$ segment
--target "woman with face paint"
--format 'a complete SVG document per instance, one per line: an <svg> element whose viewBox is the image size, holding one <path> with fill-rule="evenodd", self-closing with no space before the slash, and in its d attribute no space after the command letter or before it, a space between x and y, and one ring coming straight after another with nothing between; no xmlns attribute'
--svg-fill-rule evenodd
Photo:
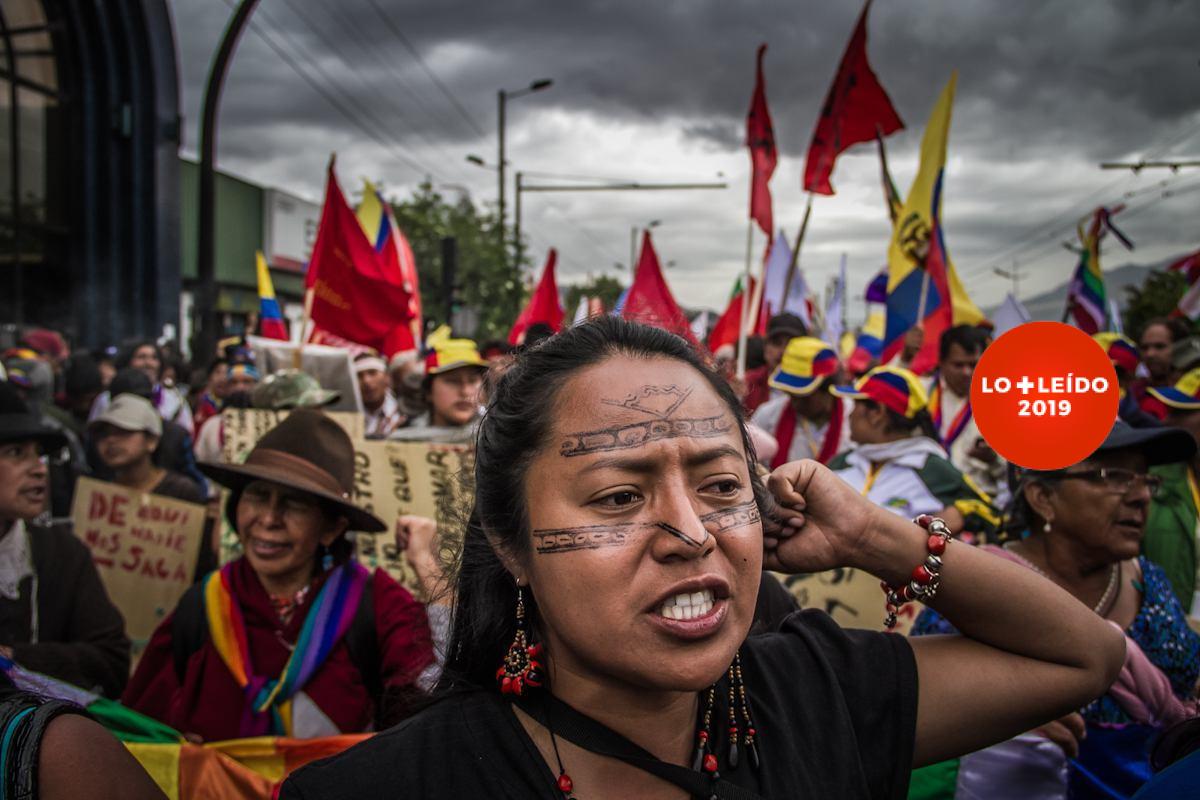
<svg viewBox="0 0 1200 800"><path fill-rule="evenodd" d="M1038 574L942 537L940 523L915 524L871 504L818 462L783 464L762 485L735 396L684 341L662 331L606 317L574 327L520 356L495 389L477 439L476 497L456 578L452 628L438 700L406 722L338 756L297 771L282 788L284 798L416 797L679 798L904 797L911 768L974 750L1055 718L1104 692L1121 666L1125 646L1121 634ZM842 630L818 610L795 613L775 632L748 637L762 568L808 573L842 566L871 572L907 598L918 565L940 573L940 588L930 601L962 634L911 642L892 634Z"/></svg>

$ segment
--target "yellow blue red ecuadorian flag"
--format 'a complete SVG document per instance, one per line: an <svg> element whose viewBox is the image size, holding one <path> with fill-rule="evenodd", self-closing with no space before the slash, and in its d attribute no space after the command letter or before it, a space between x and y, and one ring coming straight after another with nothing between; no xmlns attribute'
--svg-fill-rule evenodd
<svg viewBox="0 0 1200 800"><path fill-rule="evenodd" d="M834 386L831 391L837 396L874 401L910 419L927 407L928 399L925 391L918 377L909 370L893 366L878 366L859 379L852 385Z"/></svg>
<svg viewBox="0 0 1200 800"><path fill-rule="evenodd" d="M373 184L365 179L362 200L356 211L356 216L368 240L380 256L384 268L398 280L410 297L410 311L412 318L404 328L408 335L397 332L392 351L415 349L420 346L421 316L421 304L415 260L410 245L397 225L390 210Z"/></svg>
<svg viewBox="0 0 1200 800"><path fill-rule="evenodd" d="M857 337L854 349L847 360L847 368L853 374L860 374L866 371L871 365L879 360L882 353L882 339L885 327L885 317L884 312L880 307L869 314Z"/></svg>
<svg viewBox="0 0 1200 800"><path fill-rule="evenodd" d="M818 389L823 382L825 377L836 372L838 367L838 357L833 348L822 340L814 337L796 337L788 342L779 366L770 376L768 382L771 387L795 395L807 395Z"/></svg>
<svg viewBox="0 0 1200 800"><path fill-rule="evenodd" d="M288 341L288 334L273 287L265 257L261 251L256 251L256 261L258 292L260 299L260 335L266 338Z"/></svg>
<svg viewBox="0 0 1200 800"><path fill-rule="evenodd" d="M881 359L887 362L901 349L905 332L919 323L924 325L924 345L912 365L915 372L924 372L936 363L940 334L953 324L979 324L985 317L970 299L960 281L947 252L941 222L941 204L947 144L957 75L951 77L933 109L922 140L919 170L894 227L889 249L887 312Z"/></svg>
<svg viewBox="0 0 1200 800"><path fill-rule="evenodd" d="M1196 368L1184 374L1172 387L1154 387L1147 390L1149 394L1171 407L1184 410L1193 410L1200 409L1200 368Z"/></svg>

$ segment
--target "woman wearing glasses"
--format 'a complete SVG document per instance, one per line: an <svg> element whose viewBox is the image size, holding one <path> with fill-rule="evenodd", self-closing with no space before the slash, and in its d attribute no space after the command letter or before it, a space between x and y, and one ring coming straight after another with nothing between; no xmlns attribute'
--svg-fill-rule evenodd
<svg viewBox="0 0 1200 800"><path fill-rule="evenodd" d="M1161 477L1147 473L1148 467L1189 460L1197 448L1188 433L1174 428L1136 429L1118 421L1104 442L1088 459L1061 471L1024 471L1005 525L1011 539L1002 547L984 547L1048 577L1098 614L1123 629L1127 638L1126 668L1109 692L1083 709L1039 731L1074 759L1068 776L1060 755L1052 772L1072 784L1072 796L1128 796L1150 776L1145 745L1152 733L1196 711L1197 684L1200 677L1200 636L1188 627L1184 612L1162 570L1139 554L1150 502L1161 486ZM953 628L933 610L925 609L917 620L912 635L953 632ZM1019 767L1033 770L1039 745L1027 739L1030 749ZM979 780L994 780L999 776L975 769ZM1010 760L1003 769L1015 768Z"/></svg>

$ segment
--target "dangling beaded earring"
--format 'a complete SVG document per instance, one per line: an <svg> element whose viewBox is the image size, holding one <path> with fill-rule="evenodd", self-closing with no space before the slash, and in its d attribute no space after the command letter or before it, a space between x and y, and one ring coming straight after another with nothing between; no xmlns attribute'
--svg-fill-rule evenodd
<svg viewBox="0 0 1200 800"><path fill-rule="evenodd" d="M321 555L321 565L323 571L328 572L333 566L333 556L329 548L325 544L320 544L318 550Z"/></svg>
<svg viewBox="0 0 1200 800"><path fill-rule="evenodd" d="M1042 529L1044 534L1050 534L1052 529L1051 521L1047 520L1044 524Z"/></svg>
<svg viewBox="0 0 1200 800"><path fill-rule="evenodd" d="M523 587L517 585L516 633L502 664L497 670L496 677L501 693L522 696L527 687L540 688L543 682L542 665L538 659L542 650L541 644L529 645L526 626Z"/></svg>
<svg viewBox="0 0 1200 800"><path fill-rule="evenodd" d="M760 759L756 743L756 732L744 683L739 652L726 673L727 683L729 760L728 765L729 770L736 770L741 762L741 752L747 753L752 766L756 771L760 769ZM692 766L694 770L707 773L713 781L720 778L717 758L708 745L712 739L712 722L717 688L715 684L705 694L702 721L697 736L696 751ZM742 725L738 721L740 714Z"/></svg>

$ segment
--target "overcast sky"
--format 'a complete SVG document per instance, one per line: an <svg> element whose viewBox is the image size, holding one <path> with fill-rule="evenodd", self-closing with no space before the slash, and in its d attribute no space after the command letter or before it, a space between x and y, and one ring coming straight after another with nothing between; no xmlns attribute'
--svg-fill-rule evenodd
<svg viewBox="0 0 1200 800"><path fill-rule="evenodd" d="M553 87L508 103L508 162L525 172L657 182L727 181L725 191L526 193L522 223L539 261L550 245L560 250L560 283L627 266L631 227L662 220L653 236L673 291L684 305L722 308L745 258L749 160L743 141L757 44L767 42L767 94L782 157L772 182L776 222L794 239L805 202L801 184L804 156L820 106L859 11L859 3L810 0L510 0L503 2L448 0L262 0L232 65L220 116L219 168L320 201L327 155L337 151L341 182L348 193L363 175L382 181L389 196L402 197L428 175L449 196L466 191L477 204L496 202L496 174L464 161L468 153L496 162L496 93L550 77ZM1075 261L1062 247L1077 219L1097 204L1129 203L1115 221L1138 246L1133 254L1107 248L1102 264L1153 263L1200 246L1200 170L1102 172L1099 161L1200 157L1200 17L1194 0L941 0L879 0L871 7L869 58L907 126L887 141L892 173L903 195L914 175L920 136L934 100L953 70L959 73L944 193L943 217L948 250L980 306L996 306L1011 285L991 269L1016 265L1025 275L1020 292L1026 297L1064 281ZM858 294L884 261L889 233L875 147L861 144L840 157L832 179L838 195L817 198L801 261L811 285L822 288L847 253L852 294ZM178 43L186 152L196 152L201 94L209 62L231 10L227 0L170 0ZM269 38L339 106L317 91L266 43ZM766 239L755 232L756 264Z"/></svg>

